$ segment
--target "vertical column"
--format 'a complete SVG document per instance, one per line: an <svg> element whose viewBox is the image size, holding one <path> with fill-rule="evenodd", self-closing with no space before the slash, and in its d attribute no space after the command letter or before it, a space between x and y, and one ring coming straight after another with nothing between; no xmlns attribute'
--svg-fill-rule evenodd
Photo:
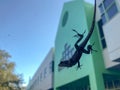
<svg viewBox="0 0 120 90"><path fill-rule="evenodd" d="M90 78L89 76L90 82L90 86L91 90L105 90L104 86L104 82L103 77L100 73L98 74L97 74L93 73L95 74L90 74Z"/></svg>

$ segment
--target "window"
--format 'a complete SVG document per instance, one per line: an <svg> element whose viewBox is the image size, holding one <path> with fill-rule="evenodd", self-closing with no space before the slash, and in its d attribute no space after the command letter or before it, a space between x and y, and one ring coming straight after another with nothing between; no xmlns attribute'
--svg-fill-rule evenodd
<svg viewBox="0 0 120 90"><path fill-rule="evenodd" d="M64 50L62 54L62 60L69 60L73 54L74 48L71 48L71 45L68 45L67 42L64 46Z"/></svg>
<svg viewBox="0 0 120 90"><path fill-rule="evenodd" d="M110 5L111 5L114 0L104 0L103 3L106 10L109 6Z"/></svg>
<svg viewBox="0 0 120 90"><path fill-rule="evenodd" d="M98 23L99 30L100 36L100 38L103 38L104 36L102 25L103 25L102 20L99 20Z"/></svg>
<svg viewBox="0 0 120 90"><path fill-rule="evenodd" d="M49 71L51 74L52 70L52 62L50 62L49 65Z"/></svg>
<svg viewBox="0 0 120 90"><path fill-rule="evenodd" d="M108 18L111 19L115 14L116 16L117 11L118 12L116 4L115 3L107 10Z"/></svg>
<svg viewBox="0 0 120 90"><path fill-rule="evenodd" d="M107 44L106 46L106 42L104 38L100 41L102 41L102 47L105 48L106 48Z"/></svg>
<svg viewBox="0 0 120 90"><path fill-rule="evenodd" d="M51 61L49 64L49 70L50 74L52 72L54 72L54 61Z"/></svg>
<svg viewBox="0 0 120 90"><path fill-rule="evenodd" d="M63 56L62 56L64 60L68 60L69 58L69 53L70 45L67 44L67 42L64 46Z"/></svg>
<svg viewBox="0 0 120 90"><path fill-rule="evenodd" d="M99 20L98 22L98 26L100 35L102 47L104 49L107 47L104 35L103 28L102 29L103 24L102 20Z"/></svg>
<svg viewBox="0 0 120 90"><path fill-rule="evenodd" d="M118 8L117 8L115 0L104 0L99 6L100 14L101 12L101 18L104 25L107 21L108 21L114 17L112 16L115 16L118 12Z"/></svg>

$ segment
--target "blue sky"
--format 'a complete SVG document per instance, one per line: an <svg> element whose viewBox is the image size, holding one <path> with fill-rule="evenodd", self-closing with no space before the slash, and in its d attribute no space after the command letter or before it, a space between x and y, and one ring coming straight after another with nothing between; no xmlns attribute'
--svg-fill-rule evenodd
<svg viewBox="0 0 120 90"><path fill-rule="evenodd" d="M5 50L13 57L10 60L10 61L14 61L16 63L16 67L15 72L18 73L22 73L26 84L27 84L30 76L31 78L41 63L44 59L50 49L50 48L54 46L54 42L58 26L60 16L63 4L65 2L71 0L0 0L0 49ZM95 1L93 0L85 0L93 3Z"/></svg>

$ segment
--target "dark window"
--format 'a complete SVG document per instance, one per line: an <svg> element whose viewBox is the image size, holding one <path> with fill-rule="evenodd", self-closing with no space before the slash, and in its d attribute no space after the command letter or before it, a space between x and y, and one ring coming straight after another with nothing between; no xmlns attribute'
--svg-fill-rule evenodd
<svg viewBox="0 0 120 90"><path fill-rule="evenodd" d="M52 61L52 72L54 72L54 61Z"/></svg>
<svg viewBox="0 0 120 90"><path fill-rule="evenodd" d="M100 35L100 37L103 38L104 36L103 30L102 26L103 26L102 20L100 20L99 19L98 24Z"/></svg>
<svg viewBox="0 0 120 90"><path fill-rule="evenodd" d="M54 72L54 61L52 61L49 63L49 67L50 71L49 69L50 73L53 72Z"/></svg>
<svg viewBox="0 0 120 90"><path fill-rule="evenodd" d="M116 15L116 14L118 11L116 4L115 3L108 9L107 13L110 20L114 15Z"/></svg>
<svg viewBox="0 0 120 90"><path fill-rule="evenodd" d="M99 20L98 23L99 32L100 34L101 42L103 49L107 47L105 39L103 30L102 26L103 26L102 20Z"/></svg>
<svg viewBox="0 0 120 90"><path fill-rule="evenodd" d="M106 43L105 39L102 39L102 47L105 48L106 48Z"/></svg>
<svg viewBox="0 0 120 90"><path fill-rule="evenodd" d="M49 65L49 71L51 74L52 70L52 62L50 62Z"/></svg>

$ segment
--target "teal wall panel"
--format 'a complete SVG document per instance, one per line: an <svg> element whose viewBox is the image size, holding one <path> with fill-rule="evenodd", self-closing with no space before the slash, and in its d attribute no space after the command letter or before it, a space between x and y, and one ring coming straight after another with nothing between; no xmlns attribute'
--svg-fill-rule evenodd
<svg viewBox="0 0 120 90"><path fill-rule="evenodd" d="M72 46L70 47L74 47L74 43L76 42L77 38L73 38L73 35L77 34L73 32L72 29L76 29L78 32L82 33L86 30L85 36L87 35L91 22L89 23L86 21L91 21L92 19L92 13L89 14L89 17L87 17L87 14L90 12L87 12L86 8L88 7L84 6L86 5L83 0L76 0L78 1L73 1L66 3L65 4L63 8L63 9L60 20L58 30L56 37L55 44L55 75L55 85L53 86L57 87L61 86L70 82L76 80L80 78L88 75L88 74L93 72L93 71L92 54L86 55L84 53L81 59L81 61L80 61L83 66L82 65L81 69L77 70L77 65L73 66L75 67L69 68L64 68L63 70L59 71L58 70L58 65L60 61L60 60L62 57L62 53L64 50L64 46L66 42L68 44ZM63 25L62 23L65 21L62 20L65 20L64 15L66 18L65 14L66 12L68 13L66 21L64 22L66 22L64 26ZM93 10L93 6L89 4L86 4L90 7L88 9L91 11ZM87 20L88 19L90 20Z"/></svg>

